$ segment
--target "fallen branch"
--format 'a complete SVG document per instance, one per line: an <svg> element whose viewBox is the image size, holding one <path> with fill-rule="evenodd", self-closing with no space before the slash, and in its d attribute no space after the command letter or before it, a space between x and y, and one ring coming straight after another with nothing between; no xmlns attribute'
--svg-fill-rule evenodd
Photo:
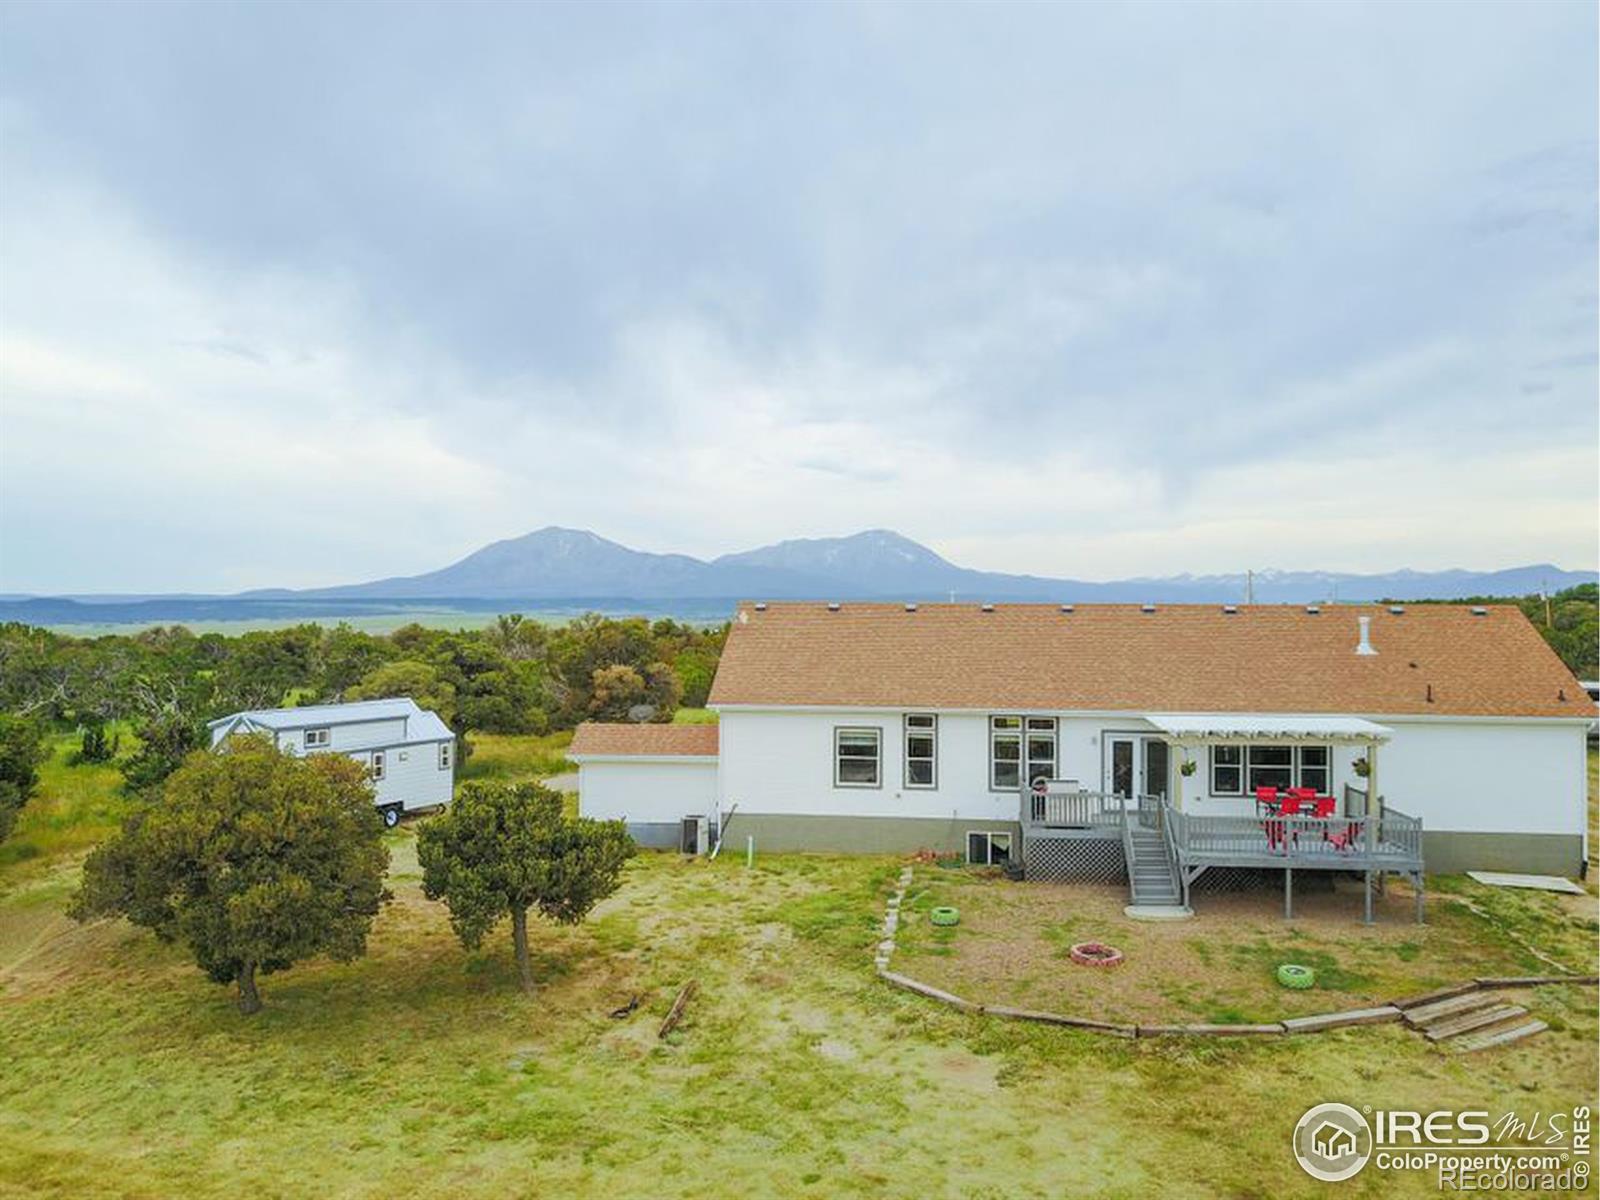
<svg viewBox="0 0 1600 1200"><path fill-rule="evenodd" d="M680 1022L689 1001L698 989L697 981L691 980L682 987L658 1032L658 1039L664 1039Z"/></svg>

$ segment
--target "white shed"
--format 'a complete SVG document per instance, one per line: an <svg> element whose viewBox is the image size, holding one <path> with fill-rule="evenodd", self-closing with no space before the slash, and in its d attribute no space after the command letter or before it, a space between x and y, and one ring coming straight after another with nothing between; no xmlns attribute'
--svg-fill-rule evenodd
<svg viewBox="0 0 1600 1200"><path fill-rule="evenodd" d="M579 767L579 811L582 816L623 821L639 845L656 848L677 848L690 844L705 849L707 828L715 829L718 782L718 725L584 724L577 728L568 755Z"/></svg>

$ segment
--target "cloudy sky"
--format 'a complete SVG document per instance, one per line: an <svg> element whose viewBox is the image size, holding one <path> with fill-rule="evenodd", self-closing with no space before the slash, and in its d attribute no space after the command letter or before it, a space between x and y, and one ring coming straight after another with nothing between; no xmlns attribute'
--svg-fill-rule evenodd
<svg viewBox="0 0 1600 1200"><path fill-rule="evenodd" d="M892 526L966 565L1090 578L1260 568L1594 567L1597 558L1596 17L1592 3L1070 6L842 5L84 5L0 5L0 591L174 591L333 583L433 569L487 542L551 523L583 527L640 548L710 555L783 538Z"/></svg>

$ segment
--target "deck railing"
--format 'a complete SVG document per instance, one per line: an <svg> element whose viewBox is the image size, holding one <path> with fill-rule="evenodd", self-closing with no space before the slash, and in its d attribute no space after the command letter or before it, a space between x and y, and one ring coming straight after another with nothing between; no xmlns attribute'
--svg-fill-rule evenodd
<svg viewBox="0 0 1600 1200"><path fill-rule="evenodd" d="M1197 815L1168 808L1166 813L1174 851L1180 861L1267 859L1280 862L1349 862L1354 868L1368 862L1420 862L1422 850L1422 821L1389 808L1376 818L1375 843L1370 843L1363 816L1320 818L1308 816L1243 816Z"/></svg>
<svg viewBox="0 0 1600 1200"><path fill-rule="evenodd" d="M1061 828L1070 829L1103 828L1108 830L1121 828L1125 798L1115 795L1084 790L1050 789L1040 795L1024 788L1021 799L1021 822L1025 829Z"/></svg>

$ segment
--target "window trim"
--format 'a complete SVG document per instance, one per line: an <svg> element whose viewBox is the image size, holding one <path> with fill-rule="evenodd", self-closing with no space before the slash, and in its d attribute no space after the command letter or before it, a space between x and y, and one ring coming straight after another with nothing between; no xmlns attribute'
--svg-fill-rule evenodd
<svg viewBox="0 0 1600 1200"><path fill-rule="evenodd" d="M370 771L375 782L382 781L386 778L387 750L380 749L370 752Z"/></svg>
<svg viewBox="0 0 1600 1200"><path fill-rule="evenodd" d="M1229 797L1241 797L1245 795L1246 760L1245 747L1242 743L1226 743L1209 746L1208 765L1209 769L1208 794L1212 796ZM1218 787L1216 781L1218 766L1238 771L1238 786L1234 789L1222 789ZM1226 750L1238 752L1238 762L1218 764L1216 755L1217 750Z"/></svg>
<svg viewBox="0 0 1600 1200"><path fill-rule="evenodd" d="M965 860L968 865L980 865L989 866L996 865L994 858L994 839L1001 838L1007 842L1007 851L1003 863L1014 863L1013 855L1015 844L1012 832L1007 830L970 829L966 831ZM974 837L982 837L987 855L981 862L973 860L971 853Z"/></svg>
<svg viewBox="0 0 1600 1200"><path fill-rule="evenodd" d="M1001 713L989 715L987 788L991 793L1014 794L1030 782L1032 761L1028 753L1029 738L1048 736L1052 744L1051 771L1052 779L1059 774L1060 760L1060 734L1059 717ZM1017 765L1018 783L1014 786L997 785L995 747L999 736L1017 739L1018 749ZM997 722L1015 722L1015 726L999 726ZM1040 727L1048 723L1048 729L1035 726L1036 721Z"/></svg>
<svg viewBox="0 0 1600 1200"><path fill-rule="evenodd" d="M1252 768L1250 751L1259 748L1286 749L1290 751L1290 761L1287 765L1290 775L1290 787L1304 787L1304 751L1310 749L1323 751L1326 763L1311 766L1310 770L1324 772L1325 782L1319 790L1320 794L1332 794L1335 776L1335 760L1332 743L1310 742L1231 742L1213 744L1209 747L1208 762L1209 773L1207 795L1214 797L1236 798L1254 796L1250 773ZM1239 772L1240 785L1237 791L1221 790L1216 785L1216 752L1220 749L1238 750L1239 754L1238 764L1219 764L1225 767L1235 767ZM1267 769L1284 770L1284 765L1267 765Z"/></svg>
<svg viewBox="0 0 1600 1200"><path fill-rule="evenodd" d="M883 731L881 727L869 726L835 726L833 732L833 786L837 789L858 789L881 790L882 786ZM875 750L873 760L875 767L873 782L843 781L840 776L841 738L847 734L863 734L872 736ZM856 760L865 761L864 756L851 756Z"/></svg>
<svg viewBox="0 0 1600 1200"><path fill-rule="evenodd" d="M308 727L303 732L303 744L306 750L331 748L331 727L327 726L320 727Z"/></svg>
<svg viewBox="0 0 1600 1200"><path fill-rule="evenodd" d="M937 714L927 713L905 713L902 722L903 738L902 771L904 788L908 790L937 790L939 775L938 769L939 749L939 723ZM913 758L909 748L912 736L923 736L931 739L932 751L930 756L915 756L918 762L927 761L930 767L930 783L913 782L910 769ZM914 726L910 723L914 720L926 720L930 724Z"/></svg>

